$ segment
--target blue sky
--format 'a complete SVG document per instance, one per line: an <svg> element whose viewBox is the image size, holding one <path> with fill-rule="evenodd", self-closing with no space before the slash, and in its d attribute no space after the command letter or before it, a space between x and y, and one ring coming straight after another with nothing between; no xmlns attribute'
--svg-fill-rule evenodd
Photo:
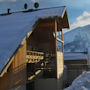
<svg viewBox="0 0 90 90"><path fill-rule="evenodd" d="M71 29L81 26L83 26L89 24L90 24L90 0L0 0L0 13L2 13L6 12L7 8L11 8L12 11L17 11L24 10L23 5L25 4L23 3L28 3L28 7L31 8L33 8L33 5L35 1L38 2L39 2L40 6L40 8L54 7L59 6L66 6L67 8L67 10L69 18Z"/></svg>

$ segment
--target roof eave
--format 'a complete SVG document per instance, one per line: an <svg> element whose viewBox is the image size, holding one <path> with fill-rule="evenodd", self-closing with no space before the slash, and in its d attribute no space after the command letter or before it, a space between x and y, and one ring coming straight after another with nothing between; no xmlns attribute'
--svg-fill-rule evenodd
<svg viewBox="0 0 90 90"><path fill-rule="evenodd" d="M70 29L70 26L68 17L66 8L65 8L61 17L59 17L59 21L58 19L59 23L60 29L66 29L64 28Z"/></svg>

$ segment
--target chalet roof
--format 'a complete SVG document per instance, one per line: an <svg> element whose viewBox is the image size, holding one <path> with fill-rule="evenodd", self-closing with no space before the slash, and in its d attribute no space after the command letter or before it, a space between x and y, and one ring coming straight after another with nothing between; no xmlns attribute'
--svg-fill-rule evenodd
<svg viewBox="0 0 90 90"><path fill-rule="evenodd" d="M7 65L10 61L12 57L21 44L23 40L27 37L28 33L32 31L36 23L39 19L51 18L58 17L58 19L60 18L65 19L65 15L66 17L66 22L64 26L66 25L66 28L69 28L69 24L67 16L66 8L63 6L64 7L53 8L41 10L36 11L32 12L22 13L24 12L15 13L8 15L4 16L0 16L0 74L2 74L4 69L5 69Z"/></svg>
<svg viewBox="0 0 90 90"><path fill-rule="evenodd" d="M82 60L88 60L88 58L87 54L81 53L74 53L70 52L68 53L64 53L64 61L69 61Z"/></svg>

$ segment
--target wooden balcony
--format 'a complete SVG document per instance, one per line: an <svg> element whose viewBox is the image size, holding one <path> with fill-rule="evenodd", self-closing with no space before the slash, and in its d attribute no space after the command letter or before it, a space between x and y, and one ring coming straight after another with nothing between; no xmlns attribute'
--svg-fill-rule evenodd
<svg viewBox="0 0 90 90"><path fill-rule="evenodd" d="M42 52L31 51L27 51L27 53L26 57L27 63L37 63L44 59L44 53Z"/></svg>

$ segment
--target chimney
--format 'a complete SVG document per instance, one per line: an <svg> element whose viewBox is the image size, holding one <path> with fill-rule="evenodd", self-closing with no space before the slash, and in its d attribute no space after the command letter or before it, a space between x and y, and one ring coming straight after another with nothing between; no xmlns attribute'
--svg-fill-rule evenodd
<svg viewBox="0 0 90 90"><path fill-rule="evenodd" d="M35 8L38 8L39 7L39 3L37 2L35 2L34 5Z"/></svg>
<svg viewBox="0 0 90 90"><path fill-rule="evenodd" d="M24 4L24 9L27 9L28 7L27 3Z"/></svg>
<svg viewBox="0 0 90 90"><path fill-rule="evenodd" d="M11 14L11 9L8 8L7 12L9 13L7 14Z"/></svg>

